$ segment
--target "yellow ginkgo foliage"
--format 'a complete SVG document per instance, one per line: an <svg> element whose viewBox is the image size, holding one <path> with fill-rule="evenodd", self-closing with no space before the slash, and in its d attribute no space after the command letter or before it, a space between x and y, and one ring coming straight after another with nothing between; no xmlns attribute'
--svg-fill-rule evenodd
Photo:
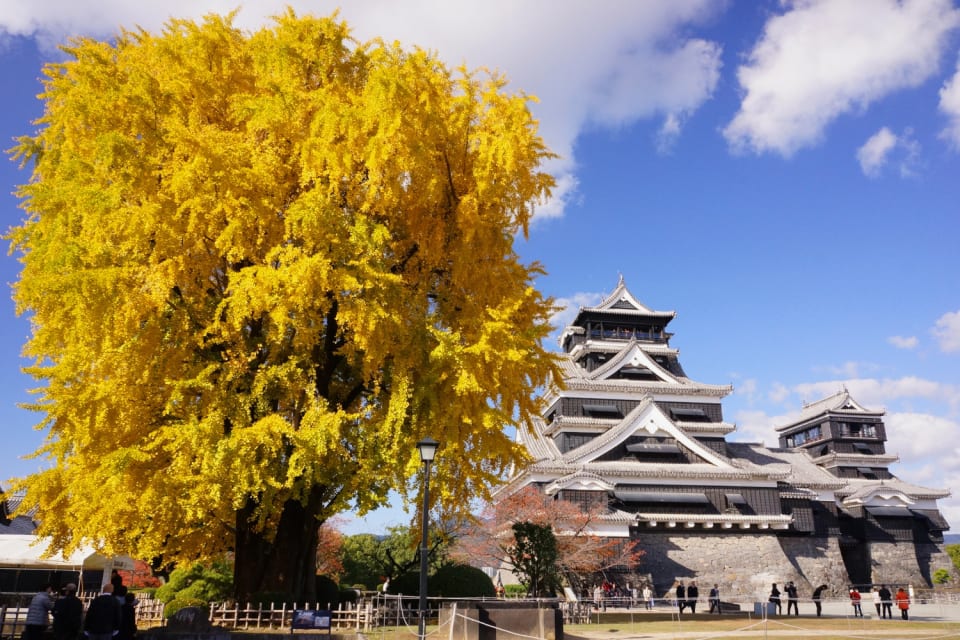
<svg viewBox="0 0 960 640"><path fill-rule="evenodd" d="M339 18L301 17L289 12L251 34L234 28L231 17L170 22L162 33L124 32L115 41L76 40L66 47L67 61L47 66L39 132L20 140L14 152L34 173L20 193L27 218L7 235L23 262L14 300L34 325L25 350L40 385L35 406L49 437L36 455L49 461L49 468L18 482L56 550L92 542L105 551L175 562L235 554L237 595L267 591L311 595L319 524L338 512L382 506L390 490L416 491L417 440L428 435L441 442L431 491L445 510L465 509L522 456L504 429L534 414L533 391L552 375L557 361L542 345L552 304L532 286L540 265L521 263L512 245L553 183L540 164L548 155L523 95L508 93L499 75L448 69L432 54L381 42L357 43Z"/></svg>

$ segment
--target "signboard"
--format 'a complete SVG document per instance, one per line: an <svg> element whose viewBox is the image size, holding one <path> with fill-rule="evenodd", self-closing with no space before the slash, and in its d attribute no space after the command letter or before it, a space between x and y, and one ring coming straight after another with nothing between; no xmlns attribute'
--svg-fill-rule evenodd
<svg viewBox="0 0 960 640"><path fill-rule="evenodd" d="M330 633L332 624L332 613L328 610L294 610L291 627L291 635L295 629L326 630Z"/></svg>

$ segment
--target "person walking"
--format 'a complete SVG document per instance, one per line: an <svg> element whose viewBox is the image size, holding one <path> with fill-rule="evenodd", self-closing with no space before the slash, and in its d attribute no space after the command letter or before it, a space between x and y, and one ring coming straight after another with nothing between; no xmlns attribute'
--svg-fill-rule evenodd
<svg viewBox="0 0 960 640"><path fill-rule="evenodd" d="M879 592L882 608L881 613L881 618L892 619L892 594L885 584L880 587Z"/></svg>
<svg viewBox="0 0 960 640"><path fill-rule="evenodd" d="M875 607L877 616L879 619L881 615L881 599L878 588L874 587L871 591L871 599Z"/></svg>
<svg viewBox="0 0 960 640"><path fill-rule="evenodd" d="M851 587L849 594L850 599L853 609L855 617L863 617L863 611L862 613L861 603L862 597L859 591L856 587Z"/></svg>
<svg viewBox="0 0 960 640"><path fill-rule="evenodd" d="M695 614L699 593L698 588L695 581L692 581L687 589L687 605L691 612L691 613Z"/></svg>
<svg viewBox="0 0 960 640"><path fill-rule="evenodd" d="M83 627L88 640L111 640L113 636L119 633L121 626L121 607L114 594L114 584L104 584L101 593L90 604L85 618Z"/></svg>
<svg viewBox="0 0 960 640"><path fill-rule="evenodd" d="M675 591L676 598L680 614L682 614L686 606L686 588L683 581L679 581L678 585Z"/></svg>
<svg viewBox="0 0 960 640"><path fill-rule="evenodd" d="M64 587L62 597L58 598L54 605L52 612L53 616L53 632L56 640L76 640L81 636L82 626L83 604L76 595L77 588L76 584L70 583Z"/></svg>
<svg viewBox="0 0 960 640"><path fill-rule="evenodd" d="M811 597L815 605L816 613L816 617L821 617L822 609L822 602L823 593L829 586L825 584L821 584L814 590Z"/></svg>
<svg viewBox="0 0 960 640"><path fill-rule="evenodd" d="M910 598L906 591L900 586L895 596L895 601L901 613L901 617L904 621L909 619L908 612L910 604Z"/></svg>
<svg viewBox="0 0 960 640"><path fill-rule="evenodd" d="M720 599L718 585L714 584L709 593L709 597L710 607L709 613L713 613L715 608L717 614L721 614Z"/></svg>
<svg viewBox="0 0 960 640"><path fill-rule="evenodd" d="M791 580L785 587L785 591L787 595L788 607L787 615L790 615L791 607L794 611L794 615L799 616L798 607L798 590L794 583Z"/></svg>
<svg viewBox="0 0 960 640"><path fill-rule="evenodd" d="M47 584L44 589L33 596L29 605L25 623L24 640L42 640L42 637L49 623L49 615L54 606L54 601L53 594L55 593L52 585Z"/></svg>
<svg viewBox="0 0 960 640"><path fill-rule="evenodd" d="M777 587L776 583L773 583L769 598L769 602L775 605L777 615L782 614L781 593Z"/></svg>
<svg viewBox="0 0 960 640"><path fill-rule="evenodd" d="M645 610L652 610L654 607L653 592L649 584L644 584L642 591L642 596L645 603Z"/></svg>

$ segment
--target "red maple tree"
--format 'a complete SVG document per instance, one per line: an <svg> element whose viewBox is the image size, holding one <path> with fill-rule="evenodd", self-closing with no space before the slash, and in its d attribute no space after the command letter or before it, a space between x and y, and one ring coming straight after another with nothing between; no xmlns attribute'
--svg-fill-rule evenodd
<svg viewBox="0 0 960 640"><path fill-rule="evenodd" d="M514 544L512 525L518 522L530 522L551 527L556 537L559 553L559 569L569 578L586 577L614 568L634 569L646 552L639 548L639 541L595 535L594 531L608 512L606 501L599 500L586 504L547 496L533 487L527 487L495 503L487 505L476 523L461 535L451 551L451 558L474 565L499 567L508 562L507 549Z"/></svg>

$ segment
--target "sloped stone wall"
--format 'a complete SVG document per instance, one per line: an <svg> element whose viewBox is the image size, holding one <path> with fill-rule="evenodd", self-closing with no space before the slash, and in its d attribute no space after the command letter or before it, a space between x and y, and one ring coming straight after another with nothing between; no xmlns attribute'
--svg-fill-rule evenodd
<svg viewBox="0 0 960 640"><path fill-rule="evenodd" d="M643 532L640 537L641 546L646 552L639 569L652 577L658 597L663 596L677 580L696 580L704 596L715 582L723 594L766 600L773 582L783 591L783 584L791 580L797 584L802 599L808 599L815 585L825 583L830 586L829 594L846 593L849 581L836 539L807 537L779 537L774 534L725 534L721 535L665 534Z"/></svg>
<svg viewBox="0 0 960 640"><path fill-rule="evenodd" d="M888 542L870 541L871 575L874 583L879 583L925 587L930 584L933 571L940 567L951 569L952 562L939 544L917 544L901 542Z"/></svg>

